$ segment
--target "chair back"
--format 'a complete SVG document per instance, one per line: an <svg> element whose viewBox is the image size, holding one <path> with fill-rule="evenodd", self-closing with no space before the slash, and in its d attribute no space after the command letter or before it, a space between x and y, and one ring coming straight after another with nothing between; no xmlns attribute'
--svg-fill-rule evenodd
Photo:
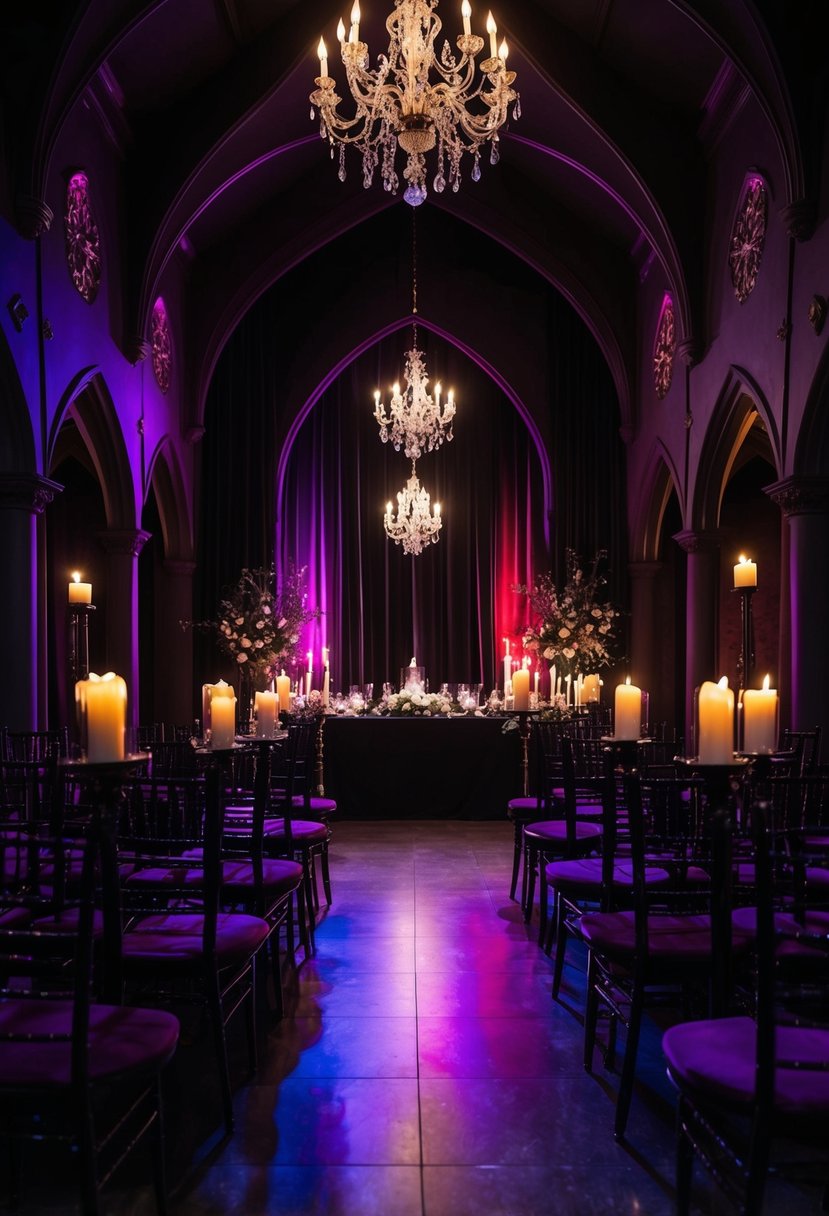
<svg viewBox="0 0 829 1216"><path fill-rule="evenodd" d="M6 1015L17 1011L18 1016L4 1016L0 1033L0 1059L5 1048L42 1043L46 1053L53 1045L66 1044L71 1050L71 1083L83 1091L88 1079L87 1043L93 972L92 932L97 844L93 834L80 838L50 837L31 829L32 840L1 838L0 847L5 877L0 905L0 1002ZM9 854L23 849L31 861L23 882L10 881ZM62 1028L51 1021L46 1004L72 1001L72 1015ZM58 879L70 864L76 876L71 885L71 896L67 897L67 885ZM72 914L73 931L68 933L60 921Z"/></svg>
<svg viewBox="0 0 829 1216"><path fill-rule="evenodd" d="M820 750L822 729L819 724L813 730L796 731L784 729L781 744L781 752L790 754L793 761L792 771L793 775L807 775L816 771L820 762Z"/></svg>
<svg viewBox="0 0 829 1216"><path fill-rule="evenodd" d="M560 815L561 810L556 801L556 790L561 788L563 767L563 732L561 723L548 720L535 719L532 723L532 744L534 755L535 783L539 818L552 818Z"/></svg>
<svg viewBox="0 0 829 1216"><path fill-rule="evenodd" d="M41 731L8 732L6 739L6 752L9 760L24 762L41 762L53 757L65 757L68 753L68 729L63 728Z"/></svg>

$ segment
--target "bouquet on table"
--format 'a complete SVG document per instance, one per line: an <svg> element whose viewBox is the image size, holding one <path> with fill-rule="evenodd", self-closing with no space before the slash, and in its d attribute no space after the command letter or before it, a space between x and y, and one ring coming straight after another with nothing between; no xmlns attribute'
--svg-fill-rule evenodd
<svg viewBox="0 0 829 1216"><path fill-rule="evenodd" d="M227 590L220 601L216 618L197 622L182 622L184 627L189 626L214 634L220 650L234 660L239 670L270 680L276 676L278 668L294 661L302 627L320 616L320 609L308 607L305 586L306 567L291 567L282 586L277 589L275 568L243 569L235 586Z"/></svg>
<svg viewBox="0 0 829 1216"><path fill-rule="evenodd" d="M554 663L559 674L579 675L612 665L616 623L621 614L613 605L599 598L607 580L598 570L606 555L604 549L597 552L586 575L581 565L581 558L569 548L566 552L567 580L562 588L557 588L550 574L540 575L531 587L519 585L512 589L528 597L532 620L523 637L524 648Z"/></svg>
<svg viewBox="0 0 829 1216"><path fill-rule="evenodd" d="M405 688L398 693L392 693L386 698L385 705L386 712L392 715L421 716L429 717L449 715L453 709L453 703L449 698L440 694L433 694L413 689Z"/></svg>

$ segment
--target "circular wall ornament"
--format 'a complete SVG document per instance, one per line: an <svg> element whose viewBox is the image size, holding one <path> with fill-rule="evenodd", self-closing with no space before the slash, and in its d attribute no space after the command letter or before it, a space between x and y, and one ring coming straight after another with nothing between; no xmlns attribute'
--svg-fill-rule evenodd
<svg viewBox="0 0 829 1216"><path fill-rule="evenodd" d="M152 364L155 377L161 392L166 394L170 385L172 362L172 351L169 324L167 313L163 300L159 298L155 303L152 314L151 333L151 344Z"/></svg>
<svg viewBox="0 0 829 1216"><path fill-rule="evenodd" d="M77 291L88 304L94 301L101 283L101 254L99 232L93 215L89 197L89 182L86 174L78 170L70 176L67 188L64 217L66 261L72 281Z"/></svg>
<svg viewBox="0 0 829 1216"><path fill-rule="evenodd" d="M735 294L740 304L746 300L756 285L766 235L768 211L768 194L763 180L758 176L752 176L747 181L743 197L734 222L730 243L729 264Z"/></svg>
<svg viewBox="0 0 829 1216"><path fill-rule="evenodd" d="M674 308L671 296L666 294L664 298L657 328L653 352L653 370L656 395L660 400L665 397L671 385L676 345Z"/></svg>

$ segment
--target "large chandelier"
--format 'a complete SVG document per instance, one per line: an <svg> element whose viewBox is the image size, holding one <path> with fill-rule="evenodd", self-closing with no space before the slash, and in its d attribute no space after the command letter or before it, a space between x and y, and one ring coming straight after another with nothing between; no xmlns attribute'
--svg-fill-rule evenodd
<svg viewBox="0 0 829 1216"><path fill-rule="evenodd" d="M435 384L433 397L428 391L429 379L427 374L424 356L417 346L417 254L415 212L412 212L412 317L413 345L406 355L404 371L405 391L401 394L399 382L392 386L392 396L387 415L385 404L381 402L379 388L374 395L375 404L374 415L380 429L380 437L383 443L391 442L398 452L402 447L407 458L415 461L425 452L431 452L453 438L452 422L455 415L454 391L450 389L446 400L441 409L441 382Z"/></svg>
<svg viewBox="0 0 829 1216"><path fill-rule="evenodd" d="M403 489L397 493L397 517L392 514L392 501L387 502L384 518L384 527L387 534L397 544L401 544L405 553L415 556L420 554L424 548L437 539L442 526L440 503L435 503L431 509L429 492L419 484L413 459L411 475Z"/></svg>
<svg viewBox="0 0 829 1216"><path fill-rule="evenodd" d="M359 40L360 6L354 1L348 38L341 19L337 31L349 89L357 109L352 118L342 116L337 108L341 100L329 75L326 45L321 37L319 45L320 73L311 97L313 119L320 110L320 136L329 141L333 158L335 143L339 145L339 179L345 180L345 145L352 144L362 153L363 185L370 188L379 164L384 189L396 194L400 184L396 168L397 145L406 154L404 199L414 207L424 201L428 190L425 154L437 146L436 170L431 186L439 194L449 185L457 192L461 179L461 161L465 151L473 157L471 179L479 181L481 145L490 142L490 163L498 163L499 132L507 120L509 103L514 102L513 118L520 117L520 101L512 86L516 74L506 68L508 49L506 39L497 45L497 26L490 12L487 21L490 49L477 74L475 59L484 46L484 38L471 33L471 4L462 0L463 34L457 37L458 59L445 40L438 58L434 42L443 25L435 13L438 0L394 0L395 8L385 22L391 39L387 54L379 54L376 69L370 70L368 46Z"/></svg>

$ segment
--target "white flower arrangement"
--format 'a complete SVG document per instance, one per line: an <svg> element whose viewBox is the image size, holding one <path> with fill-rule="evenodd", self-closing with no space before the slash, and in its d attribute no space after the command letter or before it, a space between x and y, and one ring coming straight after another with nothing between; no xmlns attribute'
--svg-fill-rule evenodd
<svg viewBox="0 0 829 1216"><path fill-rule="evenodd" d="M453 708L452 703L448 698L439 694L432 694L420 691L405 689L398 693L389 695L385 704L386 711L393 715L418 716L430 717L437 716L447 716L451 713Z"/></svg>

